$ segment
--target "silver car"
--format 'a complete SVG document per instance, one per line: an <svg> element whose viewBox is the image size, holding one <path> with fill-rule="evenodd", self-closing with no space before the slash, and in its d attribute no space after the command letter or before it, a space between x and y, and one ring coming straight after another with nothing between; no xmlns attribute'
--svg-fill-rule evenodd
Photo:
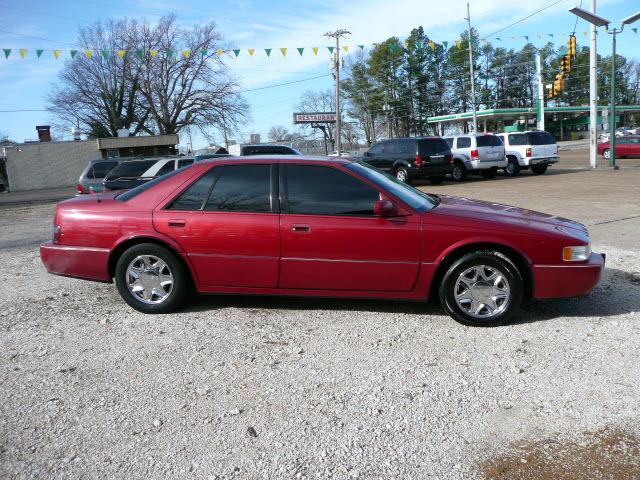
<svg viewBox="0 0 640 480"><path fill-rule="evenodd" d="M487 179L493 178L497 175L498 169L504 168L508 165L505 156L505 148L502 141L498 136L491 134L484 134L478 133L453 136L444 138L447 142L451 150L453 157L453 165L452 176L454 181L462 181L466 179L469 173L478 173Z"/></svg>
<svg viewBox="0 0 640 480"><path fill-rule="evenodd" d="M87 166L83 171L79 178L77 186L77 195L101 192L103 189L103 183L104 177L124 159L118 158L109 158L107 159L98 159L90 160Z"/></svg>

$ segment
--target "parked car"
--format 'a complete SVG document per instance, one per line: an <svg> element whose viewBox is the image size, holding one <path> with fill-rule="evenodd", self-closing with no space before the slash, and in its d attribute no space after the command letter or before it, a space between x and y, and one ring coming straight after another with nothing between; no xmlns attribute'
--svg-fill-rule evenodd
<svg viewBox="0 0 640 480"><path fill-rule="evenodd" d="M351 157L355 156L353 152L345 151L341 151L339 156L337 151L333 151L327 155L330 157L339 157L337 156L344 157Z"/></svg>
<svg viewBox="0 0 640 480"><path fill-rule="evenodd" d="M398 180L408 183L413 179L422 178L429 178L432 184L441 184L447 174L451 174L452 166L452 159L451 152L446 142L441 137L417 137L415 138L400 138L383 140L373 145L368 151L364 152L362 160L370 165L394 175Z"/></svg>
<svg viewBox="0 0 640 480"><path fill-rule="evenodd" d="M121 297L133 308L146 313L171 312L184 305L192 289L201 293L225 293L387 298L425 301L436 295L447 313L463 324L483 326L507 322L526 300L585 295L596 285L604 265L604 256L591 252L589 233L583 225L566 219L507 206L461 198L426 194L363 162L327 158L259 156L254 159L224 158L199 162L186 169L179 169L126 192L106 194L100 203L81 196L57 204L53 221L53 239L40 247L41 258L49 273L106 282L114 280Z"/></svg>
<svg viewBox="0 0 640 480"><path fill-rule="evenodd" d="M240 156L265 155L302 155L300 152L288 146L282 145L243 145L240 150Z"/></svg>
<svg viewBox="0 0 640 480"><path fill-rule="evenodd" d="M165 157L163 158L148 158L134 159L122 162L116 167L108 173L103 182L104 191L129 189L145 183L155 178L166 174L180 168L188 166L194 163L194 158L186 157Z"/></svg>
<svg viewBox="0 0 640 480"><path fill-rule="evenodd" d="M231 155L228 153L208 153L204 154L199 154L194 156L194 161L196 162L207 159L220 158L228 157Z"/></svg>
<svg viewBox="0 0 640 480"><path fill-rule="evenodd" d="M530 168L533 173L537 175L545 173L550 165L557 163L559 160L557 144L555 139L552 135L545 131L532 130L523 132L505 133L499 134L503 141L508 164L505 168L506 175L511 176L515 176L519 174L521 170Z"/></svg>
<svg viewBox="0 0 640 480"><path fill-rule="evenodd" d="M498 136L491 134L479 134L468 134L449 137L445 137L453 155L453 165L452 176L454 181L462 181L466 179L469 173L476 173L481 175L487 179L492 179L497 175L498 169L506 167L505 150L502 140Z"/></svg>
<svg viewBox="0 0 640 480"><path fill-rule="evenodd" d="M103 189L103 182L106 175L121 162L125 159L114 158L102 159L98 159L90 160L87 166L82 172L78 180L77 189L77 194L87 194L101 192Z"/></svg>
<svg viewBox="0 0 640 480"><path fill-rule="evenodd" d="M616 157L640 157L640 136L635 135L633 136L627 136L616 138L615 149ZM606 141L597 145L598 154L602 155L606 159L610 159L610 142Z"/></svg>

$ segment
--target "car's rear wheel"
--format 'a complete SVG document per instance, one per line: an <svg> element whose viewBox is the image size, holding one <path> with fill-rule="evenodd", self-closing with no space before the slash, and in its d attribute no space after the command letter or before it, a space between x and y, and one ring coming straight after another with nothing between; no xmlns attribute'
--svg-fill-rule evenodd
<svg viewBox="0 0 640 480"><path fill-rule="evenodd" d="M465 255L453 263L446 272L440 285L439 292L440 302L447 313L458 322L471 326L493 326L500 325L508 321L520 308L523 297L523 281L517 268L508 258L499 252L491 251L479 251Z"/></svg>
<svg viewBox="0 0 640 480"><path fill-rule="evenodd" d="M397 179L402 182L407 183L408 183L409 179L409 175L407 169L404 167L400 166L396 168L394 173Z"/></svg>
<svg viewBox="0 0 640 480"><path fill-rule="evenodd" d="M542 165L535 165L531 167L532 172L536 175L540 175L545 173L547 171L548 167L547 163Z"/></svg>
<svg viewBox="0 0 640 480"><path fill-rule="evenodd" d="M115 279L117 288L122 298L133 308L144 313L166 313L177 310L183 305L187 297L189 289L186 274L181 264L175 255L168 249L155 244L145 243L132 246L121 255L117 262L115 270Z"/></svg>
<svg viewBox="0 0 640 480"><path fill-rule="evenodd" d="M434 185L439 185L443 183L444 179L444 177L440 176L432 176L434 177L429 177L430 183Z"/></svg>
<svg viewBox="0 0 640 480"><path fill-rule="evenodd" d="M492 168L490 169L482 170L481 173L482 177L486 179L492 179L496 177L497 173L497 168Z"/></svg>
<svg viewBox="0 0 640 480"><path fill-rule="evenodd" d="M464 164L458 160L454 162L452 170L452 177L454 181L463 181L468 177L468 172Z"/></svg>
<svg viewBox="0 0 640 480"><path fill-rule="evenodd" d="M610 149L605 149L603 152L603 158L609 160L611 155L610 154Z"/></svg>
<svg viewBox="0 0 640 480"><path fill-rule="evenodd" d="M504 170L506 175L511 177L516 176L520 173L520 166L518 160L514 157L508 157L507 161L508 161L507 165Z"/></svg>

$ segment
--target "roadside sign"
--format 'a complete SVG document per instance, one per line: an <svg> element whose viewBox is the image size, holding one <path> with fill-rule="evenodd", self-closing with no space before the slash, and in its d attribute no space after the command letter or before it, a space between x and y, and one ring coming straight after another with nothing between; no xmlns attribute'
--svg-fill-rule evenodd
<svg viewBox="0 0 640 480"><path fill-rule="evenodd" d="M302 112L298 113L293 113L293 124L318 123L335 123L337 116L335 112L311 112L305 113Z"/></svg>

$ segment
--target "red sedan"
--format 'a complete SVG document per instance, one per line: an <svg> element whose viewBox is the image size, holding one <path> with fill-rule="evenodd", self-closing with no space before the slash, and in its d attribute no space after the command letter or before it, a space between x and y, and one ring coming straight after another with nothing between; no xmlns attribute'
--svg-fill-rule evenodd
<svg viewBox="0 0 640 480"><path fill-rule="evenodd" d="M615 143L616 157L640 157L640 136L625 136L617 138L616 139ZM610 159L610 143L608 140L607 142L599 143L597 147L598 153L606 159Z"/></svg>
<svg viewBox="0 0 640 480"><path fill-rule="evenodd" d="M402 183L364 163L340 159L293 157L270 157L224 158L196 163L125 192L75 198L59 203L55 214L52 241L41 246L41 258L50 273L115 283L122 298L135 309L148 313L166 313L183 306L190 292L217 293L368 297L425 301L434 294L451 317L465 324L486 326L504 323L518 311L523 300L585 295L598 283L605 257L591 252L589 237L584 225L565 219L514 207L453 197L429 195Z"/></svg>

